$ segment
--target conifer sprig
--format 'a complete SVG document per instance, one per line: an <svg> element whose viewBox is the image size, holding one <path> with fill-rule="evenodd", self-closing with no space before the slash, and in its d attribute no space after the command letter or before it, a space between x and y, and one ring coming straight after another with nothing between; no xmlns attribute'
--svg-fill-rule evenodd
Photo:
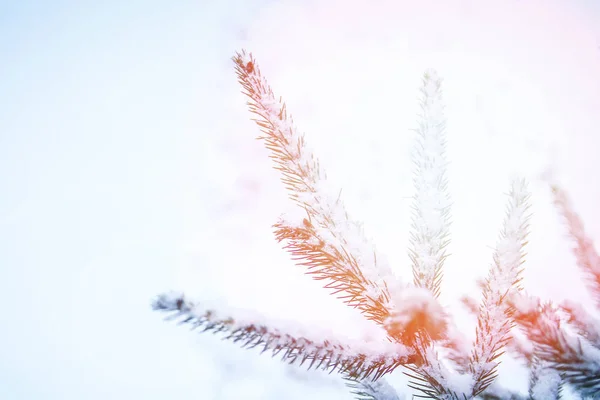
<svg viewBox="0 0 600 400"><path fill-rule="evenodd" d="M567 224L569 233L572 238L575 242L575 247L573 250L575 254L577 263L584 274L587 283L591 294L596 302L597 307L600 307L600 257L593 244L591 239L584 229L584 225L579 215L574 211L570 201L566 193L557 183L551 185L555 205L562 214Z"/></svg>
<svg viewBox="0 0 600 400"><path fill-rule="evenodd" d="M493 382L497 375L498 358L504 353L503 349L511 340L510 331L514 325L512 318L512 309L508 300L511 295L521 289L519 284L525 255L524 250L528 233L529 209L529 194L524 180L514 180L511 185L506 216L487 279L482 283L483 297L482 304L476 309L469 298L462 300L477 312L478 320L475 343L467 360L458 347L451 358L457 365L457 372L449 371L440 364L433 350L432 344L426 344L419 356L427 360L423 366L407 367L412 370L412 387L430 398L466 399L481 395ZM453 390L451 378L453 374L452 380L460 380L463 384ZM446 345L453 343L449 335L446 340ZM459 339L454 340L460 343Z"/></svg>
<svg viewBox="0 0 600 400"><path fill-rule="evenodd" d="M450 199L447 189L445 148L446 144L445 133L445 121L441 90L442 81L434 70L429 70L424 75L421 91L419 123L416 145L413 152L414 174L413 181L416 191L413 199L412 210L412 220L409 253L412 265L414 285L431 290L435 297L439 296L443 264L447 256L445 248L449 243L450 213Z"/></svg>
<svg viewBox="0 0 600 400"><path fill-rule="evenodd" d="M583 338L575 336L566 329L568 325L564 323L558 308L550 302L541 303L537 298L521 298L515 305L515 318L530 341L534 344L536 357L544 362L546 366L557 371L564 382L569 384L583 396L588 396L592 397L600 395L600 349L596 348Z"/></svg>
<svg viewBox="0 0 600 400"><path fill-rule="evenodd" d="M510 339L510 330L514 325L513 310L509 305L508 298L520 290L521 273L525 255L524 249L528 233L529 209L529 201L530 195L524 180L514 180L511 185L506 217L493 258L493 263L483 287L483 298L479 310L476 331L476 338L470 359L470 371L473 375L475 382L473 392L475 396L482 392L493 382L497 374L498 359L504 352L504 348Z"/></svg>
<svg viewBox="0 0 600 400"><path fill-rule="evenodd" d="M171 313L173 317L206 331L221 332L235 342L241 341L244 347L259 347L276 355L282 353L284 362L339 372L352 384L356 394L370 400L393 400L397 398L390 386L378 379L402 365L408 368L412 388L420 391L423 397L445 400L467 400L478 396L493 398L490 387L496 376L497 359L510 339L513 311L506 300L518 292L528 226L528 194L524 181L514 181L511 187L507 214L487 280L483 285L483 301L475 310L479 316L475 343L470 355L464 341L438 300L450 225L450 200L447 191L445 149L445 121L441 96L441 81L433 71L427 71L423 80L418 138L414 154L416 192L414 199L409 254L412 263L413 285L405 284L393 274L390 265L366 238L361 225L350 218L337 191L332 192L325 173L297 130L281 99L277 100L251 54L241 51L233 57L236 73L248 100L248 107L261 131L263 140L292 200L304 213L299 217L282 216L274 225L276 239L281 242L297 264L304 267L314 279L326 281L325 286L348 305L354 307L385 330L389 343L375 345L322 337L318 339L277 328L270 323L219 317L214 311L204 310L181 295L162 295L153 302L154 309ZM445 363L437 353L441 348L455 365Z"/></svg>
<svg viewBox="0 0 600 400"><path fill-rule="evenodd" d="M439 297L443 263L447 256L446 248L449 243L450 213L450 199L447 190L445 150L445 119L441 91L442 81L434 70L427 70L423 77L420 102L419 125L416 130L417 138L413 153L413 181L416 193L413 198L409 253L412 264L413 280L415 286L426 290L436 298ZM450 371L441 364L433 340L445 348L448 355L459 367L468 359L460 336L453 326L449 316L441 309L428 311L432 315L444 315L444 324L443 329L418 330L413 345L418 355L419 364L407 367L411 372L406 374L412 379L409 386L419 391L425 396L433 398L460 398L465 396L464 387L454 388L451 382L454 371ZM434 337L431 333L438 333Z"/></svg>
<svg viewBox="0 0 600 400"><path fill-rule="evenodd" d="M274 226L277 241L286 243L283 248L289 252L296 263L307 268L306 273L316 280L323 280L327 282L323 288L331 289L332 293L351 307L359 309L369 319L381 325L389 318L389 294L385 285L382 295L376 295L372 297L366 294L369 288L373 289L364 276L355 257L348 253L345 247L340 246L340 252L336 247L328 246L318 233L318 229L306 218L300 226L294 225L282 218Z"/></svg>
<svg viewBox="0 0 600 400"><path fill-rule="evenodd" d="M341 298L364 313L368 318L381 324L389 315L394 306L388 285L402 286L394 276L385 258L375 252L373 245L366 240L360 224L351 220L339 196L328 195L329 189L325 183L326 174L306 145L303 135L299 134L281 99L276 99L266 79L262 76L254 58L242 50L233 59L238 79L247 97L249 110L256 116L255 120L264 135L263 139L277 170L283 174L282 181L289 192L289 197L300 207L306 211L306 217L301 221L281 221L275 225L277 240L289 240L287 248L299 265L306 266L314 279L329 281L328 286L338 293L343 292Z"/></svg>
<svg viewBox="0 0 600 400"><path fill-rule="evenodd" d="M306 365L308 369L319 369L331 372L336 371L343 374L356 381L368 379L376 380L394 370L399 366L414 360L414 352L400 344L353 341L341 342L333 338L312 340L306 335L299 337L279 329L256 323L239 322L231 316L221 318L215 311L203 309L182 294L172 293L158 296L152 303L152 309L169 313L168 320L179 320L179 324L190 324L193 329L201 328L203 332L224 333L224 339L240 342L243 348L261 348L263 352L270 351L273 357L281 353L282 361L299 366Z"/></svg>
<svg viewBox="0 0 600 400"><path fill-rule="evenodd" d="M522 335L518 335L518 331L512 330L509 333L509 338L505 346L506 350L516 357L524 361L525 366L528 368L530 377L529 386L529 397L525 397L517 393L511 392L503 388L499 387L495 380L480 396L482 400L536 400L538 399L557 400L561 398L563 383L559 373L553 368L551 364L539 358L535 347L528 338L522 338ZM464 297L462 301L472 314L479 315L479 309L472 298L468 297ZM519 308L512 313L516 323L520 325L520 319L523 316ZM507 299L510 307L514 307L514 303L515 297Z"/></svg>

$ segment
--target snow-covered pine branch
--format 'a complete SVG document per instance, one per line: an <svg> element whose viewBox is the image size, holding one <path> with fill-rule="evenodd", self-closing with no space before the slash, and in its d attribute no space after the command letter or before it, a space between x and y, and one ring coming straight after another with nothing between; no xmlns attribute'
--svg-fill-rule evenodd
<svg viewBox="0 0 600 400"><path fill-rule="evenodd" d="M413 150L413 181L415 188L412 207L412 220L409 249L409 256L412 262L413 282L416 290L403 303L401 311L391 316L385 323L389 326L399 326L395 330L409 332L404 337L411 344L418 356L416 365L406 366L412 372L407 375L412 378L409 386L428 396L435 398L455 398L464 390L464 380L440 362L436 346L443 346L450 358L460 363L468 358L461 336L455 328L449 316L435 300L439 296L443 263L446 257L445 248L449 242L450 212L450 200L447 192L445 151L445 120L441 92L441 80L433 69L424 73L421 88L419 122L416 130L417 136ZM425 322L418 325L409 322L420 319Z"/></svg>
<svg viewBox="0 0 600 400"><path fill-rule="evenodd" d="M509 333L509 339L506 344L506 350L518 358L524 360L527 365L530 366L532 362L534 349L531 343L517 330L511 329ZM479 315L479 305L474 298L467 296L462 296L461 301L470 313L475 316Z"/></svg>
<svg viewBox="0 0 600 400"><path fill-rule="evenodd" d="M525 337L519 330L511 329L505 346L506 350L514 356L524 361L530 373L529 388L529 400L546 399L550 400L561 399L560 395L562 387L562 381L558 372L547 362L538 358L533 343ZM512 393L493 382L479 397L483 400L525 400L525 397L517 393ZM476 304L472 298L466 296L462 298L463 303L469 310L472 314L477 315L479 312ZM509 300L509 305L513 306L514 297ZM513 316L520 316L518 310Z"/></svg>
<svg viewBox="0 0 600 400"><path fill-rule="evenodd" d="M497 374L497 358L504 353L503 349L510 338L510 331L514 324L512 316L513 312L506 299L520 290L521 273L525 255L524 248L528 231L528 214L530 193L528 192L526 183L522 180L513 180L509 194L509 200L503 228L493 256L493 262L483 288L483 298L480 306L474 346L471 356L470 371L474 379L473 395L477 395L485 390L493 381Z"/></svg>
<svg viewBox="0 0 600 400"><path fill-rule="evenodd" d="M326 174L315 157L305 144L304 136L298 132L281 99L276 99L267 81L262 75L252 55L242 51L233 58L238 78L249 100L247 104L264 136L260 137L272 153L271 157L283 176L282 180L290 194L290 198L306 211L306 218L299 221L281 221L275 225L278 240L291 240L287 249L300 265L306 265L314 279L324 279L332 282L336 289L350 295L343 300L361 311L370 319L382 324L392 308L388 285L395 281L389 265L383 256L376 254L373 246L366 239L359 223L350 220L341 199L332 195L326 180Z"/></svg>
<svg viewBox="0 0 600 400"><path fill-rule="evenodd" d="M567 195L563 189L557 184L552 184L551 187L554 198L554 203L564 217L568 227L569 233L575 241L576 246L574 249L578 265L585 275L591 293L598 307L600 307L600 257L597 252L590 237L586 234L583 223L578 214L574 211Z"/></svg>
<svg viewBox="0 0 600 400"><path fill-rule="evenodd" d="M421 110L419 126L416 130L418 138L413 152L414 174L413 180L416 192L413 198L412 211L412 220L409 253L412 265L415 286L428 288L437 298L440 293L440 282L442 278L442 269L446 255L445 249L449 242L450 214L450 199L447 189L445 149L445 121L441 90L441 80L433 69L424 74L420 103Z"/></svg>
<svg viewBox="0 0 600 400"><path fill-rule="evenodd" d="M577 337L567 330L559 313L559 309L549 302L541 303L538 299L522 296L512 299L515 312L514 317L530 341L534 344L536 357L545 362L547 366L557 371L565 383L570 384L581 396L596 398L600 395L600 350L592 345L583 337Z"/></svg>
<svg viewBox="0 0 600 400"><path fill-rule="evenodd" d="M220 317L213 310L203 309L180 294L164 294L153 301L153 309L166 312L195 328L202 327L204 331L222 332L234 342L242 341L243 347L260 347L275 354L283 353L283 361L332 371L336 370L353 383L356 394L370 400L396 400L397 396L389 385L379 379L401 365L407 367L412 380L409 386L430 398L445 400L464 400L476 397L494 398L484 392L494 380L498 357L510 337L512 310L505 300L517 291L527 230L528 193L524 181L513 181L507 215L488 278L483 287L483 303L477 308L478 318L475 346L470 355L464 339L438 301L450 224L449 210L450 202L446 188L445 161L444 115L441 100L441 80L430 70L424 75L417 145L414 154L416 193L414 197L410 253L415 285L406 284L394 276L386 260L365 237L361 225L349 218L338 192L330 189L325 173L297 130L281 99L277 100L251 54L241 51L233 57L236 72L244 93L249 99L248 106L263 134L261 138L268 149L290 197L303 212L294 216L286 215L274 224L276 238L292 256L314 279L327 281L325 287L330 289L347 304L358 309L385 330L388 340L383 342L340 340L327 335L303 332L288 324L281 325L254 315ZM439 354L449 357L455 364L447 363Z"/></svg>
<svg viewBox="0 0 600 400"><path fill-rule="evenodd" d="M319 334L315 328L306 333L289 321L266 321L259 314L246 311L236 310L239 315L223 317L213 310L206 310L179 293L166 293L157 297L152 304L153 309L169 313L168 319L178 319L180 324L190 324L192 329L201 328L202 332L209 331L224 333L226 339L241 343L244 348L262 348L262 352L270 351L274 357L282 352L282 361L301 366L306 363L308 370L312 368L343 373L355 380L376 379L395 370L398 366L412 361L415 352L401 344L347 339L343 342L323 333Z"/></svg>
<svg viewBox="0 0 600 400"><path fill-rule="evenodd" d="M510 307L507 298L521 289L519 285L528 230L529 193L524 180L512 180L506 217L493 258L493 262L486 280L483 285L483 300L477 311L478 323L476 330L476 339L467 364L455 356L458 366L458 371L451 371L444 367L437 359L433 343L425 343L421 349L416 348L418 356L427 360L423 366L409 367L415 375L409 375L415 380L412 384L414 388L431 397L453 399L475 397L483 393L496 378L498 365L497 358L503 354L504 346L511 340L510 331L514 324ZM465 304L470 304L470 299L464 299ZM458 351L458 357L462 352Z"/></svg>

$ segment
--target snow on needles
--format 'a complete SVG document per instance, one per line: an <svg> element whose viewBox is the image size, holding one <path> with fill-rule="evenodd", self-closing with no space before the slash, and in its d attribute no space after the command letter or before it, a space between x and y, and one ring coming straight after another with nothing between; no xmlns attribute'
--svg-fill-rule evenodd
<svg viewBox="0 0 600 400"><path fill-rule="evenodd" d="M409 361L414 352L402 344L390 342L386 340L373 340L367 337L336 339L337 335L330 330L311 326L310 330L306 330L296 322L267 318L263 315L254 311L228 307L221 304L211 307L210 302L198 303L176 291L158 296L153 303L153 309L171 313L170 319L179 319L179 322L191 324L193 328L201 328L215 332L223 332L227 339L231 339L235 342L241 341L244 347L261 347L263 352L270 351L275 355L283 352L282 360L292 364L296 363L300 365L309 360L308 369L314 367L332 371L336 369L342 372L351 371L357 378L366 379L371 377L375 379Z"/></svg>
<svg viewBox="0 0 600 400"><path fill-rule="evenodd" d="M328 279L332 288L339 292L350 292L350 303L357 307L371 319L381 323L397 303L389 289L393 285L398 291L404 286L393 273L387 259L377 252L372 244L367 240L360 224L350 219L338 192L331 190L325 172L298 132L282 101L276 99L266 80L261 74L252 56L243 52L234 57L237 74L250 100L248 104L251 112L259 117L256 121L264 134L264 139L278 170L283 174L282 181L290 192L290 198L308 214L300 223L297 219L289 222L284 218L276 224L278 240L288 240L287 248L299 264L307 266L315 279Z"/></svg>
<svg viewBox="0 0 600 400"><path fill-rule="evenodd" d="M365 234L361 224L351 219L337 190L327 180L327 175L295 126L281 98L277 99L251 54L242 51L233 57L238 79L248 100L247 105L262 133L261 137L288 192L297 209L282 215L273 226L276 240L282 242L294 261L316 280L320 280L349 306L356 308L381 327L381 340L336 337L333 332L313 327L306 331L295 323L267 318L255 312L236 309L225 309L221 303L213 309L189 300L179 293L162 295L152 304L155 309L171 313L183 323L228 335L234 342L241 341L244 347L262 347L275 355L283 351L283 361L302 364L308 360L311 367L336 370L355 382L360 393L371 397L370 391L385 399L396 399L391 386L376 380L402 364L414 372L412 387L440 399L472 398L479 395L494 381L499 357L510 338L514 309L518 313L529 307L533 313L538 305L527 305L523 299L518 307L510 308L508 302L518 294L528 227L529 194L525 180L514 180L511 184L506 217L497 243L488 277L483 285L483 302L476 309L478 320L475 343L469 355L462 337L438 301L443 266L449 241L450 217L450 199L447 189L445 149L445 119L441 93L441 80L432 69L425 73L421 90L421 110L416 143L413 153L415 193L413 199L412 227L409 250L415 285L406 284L394 275L387 259L377 251ZM600 270L598 257L582 250L580 253L591 270ZM555 390L554 382L550 377L532 389L540 393ZM591 326L580 311L571 306L573 317ZM457 368L438 355L438 349L445 349Z"/></svg>
<svg viewBox="0 0 600 400"><path fill-rule="evenodd" d="M568 225L569 233L575 241L576 245L574 249L578 265L586 276L587 283L593 296L594 296L597 305L600 306L600 256L594 247L593 242L586 232L582 221L578 214L574 211L567 195L563 189L554 182L551 186L554 197L554 202L557 207L562 213Z"/></svg>
<svg viewBox="0 0 600 400"><path fill-rule="evenodd" d="M429 70L424 75L421 99L421 111L419 127L416 131L419 136L413 152L413 160L415 167L413 180L416 190L413 202L412 226L409 253L413 266L414 282L418 286L427 288L433 292L435 296L439 296L439 287L443 262L446 257L445 248L448 243L450 220L449 212L450 208L450 199L447 191L445 149L445 122L441 94L441 80L435 71Z"/></svg>
<svg viewBox="0 0 600 400"><path fill-rule="evenodd" d="M521 180L513 180L509 194L509 199L506 216L493 258L494 262L491 267L483 289L483 299L478 317L475 344L471 357L470 369L474 376L478 386L474 390L477 394L492 382L488 379L494 376L498 364L496 360L509 338L509 333L513 324L512 315L508 307L507 299L520 290L519 284L528 229L529 194L525 181Z"/></svg>

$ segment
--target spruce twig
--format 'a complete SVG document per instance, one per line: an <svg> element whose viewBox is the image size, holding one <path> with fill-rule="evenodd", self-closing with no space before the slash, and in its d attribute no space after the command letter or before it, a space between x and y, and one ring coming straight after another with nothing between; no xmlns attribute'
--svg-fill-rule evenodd
<svg viewBox="0 0 600 400"><path fill-rule="evenodd" d="M290 199L307 212L306 218L291 225L282 220L274 226L277 240L290 240L286 248L299 265L307 267L314 279L329 281L328 287L335 289L336 293L343 292L342 299L349 305L358 309L368 318L381 325L395 306L388 285L400 287L401 283L392 281L391 268L383 256L376 253L365 237L360 224L350 219L341 199L328 196L329 187L325 184L326 174L316 158L307 147L303 135L299 134L282 100L276 98L251 54L242 51L233 58L238 79L248 100L248 106L263 134L260 138L264 141L277 170L282 173L282 181L289 193Z"/></svg>
<svg viewBox="0 0 600 400"><path fill-rule="evenodd" d="M242 342L244 347L259 347L276 355L282 352L282 359L292 364L310 362L308 366L339 372L348 380L360 399L389 400L398 398L390 386L379 378L404 365L411 380L410 386L426 398L466 400L486 393L496 376L497 359L510 339L512 310L507 304L507 298L519 289L520 274L527 229L528 195L524 181L514 181L511 188L508 212L487 281L483 288L484 299L478 310L477 339L469 356L464 339L438 301L450 226L450 200L447 191L445 149L445 121L441 97L441 81L433 70L424 75L417 145L414 154L416 193L414 197L409 255L412 262L413 285L404 283L393 274L390 265L365 236L361 224L351 219L338 192L331 192L325 172L298 132L281 98L276 98L251 54L241 51L233 57L236 73L248 101L248 107L261 131L263 140L292 200L305 213L299 218L283 217L274 224L275 237L291 255L293 260L315 279L324 281L327 288L348 305L355 308L385 331L388 342L381 347L327 338L314 339L256 322L241 322L232 317L219 317L215 311L205 310L181 295L163 295L154 300L153 307L204 331L223 332L226 339ZM455 365L447 365L437 353L442 347Z"/></svg>
<svg viewBox="0 0 600 400"><path fill-rule="evenodd" d="M379 344L375 343L343 343L333 338L312 340L305 335L298 337L282 330L256 323L239 322L231 316L224 318L219 316L215 311L203 309L182 294L172 293L158 296L152 303L152 309L168 313L168 320L178 320L180 324L188 324L194 329L200 328L204 332L223 333L225 339L241 343L243 348L262 348L261 354L268 351L274 356L281 354L282 361L299 366L306 365L308 369L320 369L331 372L336 371L346 375L355 380L378 379L382 376L393 371L399 366L411 361L414 356L411 351L402 345L390 343Z"/></svg>
<svg viewBox="0 0 600 400"><path fill-rule="evenodd" d="M434 70L430 70L425 73L421 90L421 107L419 127L416 131L417 135L416 145L413 152L414 174L413 180L416 192L413 198L412 211L412 226L409 251L412 267L415 286L427 288L438 298L444 262L447 257L446 248L449 243L450 213L450 200L447 188L445 149L446 144L445 133L445 120L441 92L441 85L442 81Z"/></svg>
<svg viewBox="0 0 600 400"><path fill-rule="evenodd" d="M491 267L483 289L483 300L479 310L475 345L470 358L470 370L474 377L473 395L475 396L483 392L493 381L497 374L498 358L504 353L503 349L510 340L510 330L514 326L513 311L506 299L520 290L521 273L525 255L524 250L528 233L529 207L529 193L525 182L521 180L516 180L512 182L504 225L494 255L494 262Z"/></svg>
<svg viewBox="0 0 600 400"><path fill-rule="evenodd" d="M590 292L596 303L596 307L600 307L600 257L593 244L593 242L584 229L584 225L579 215L573 209L570 200L565 192L558 184L552 183L551 188L555 205L562 214L567 224L569 234L576 244L573 250L576 257L577 264L583 273Z"/></svg>

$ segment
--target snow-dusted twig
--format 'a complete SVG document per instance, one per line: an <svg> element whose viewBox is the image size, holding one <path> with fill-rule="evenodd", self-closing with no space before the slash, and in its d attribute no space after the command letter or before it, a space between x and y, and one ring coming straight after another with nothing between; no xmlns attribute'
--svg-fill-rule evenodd
<svg viewBox="0 0 600 400"><path fill-rule="evenodd" d="M510 337L505 346L506 350L518 358L524 360L526 366L529 370L530 375L529 388L529 399L525 396L507 390L499 386L494 381L479 397L483 400L534 400L541 399L556 400L561 398L562 380L559 373L547 362L535 356L536 352L533 343L526 338L517 330L511 329L508 335ZM472 298L465 296L462 300L472 314L477 315L478 311ZM509 304L512 305L515 297L510 299Z"/></svg>
<svg viewBox="0 0 600 400"><path fill-rule="evenodd" d="M433 69L425 73L421 90L420 106L421 110L419 127L416 131L418 138L413 152L414 174L413 180L416 192L413 198L412 211L412 220L409 253L412 263L413 276L415 285L429 289L437 297L440 292L440 282L442 278L442 269L446 256L446 247L449 243L450 213L450 199L447 189L445 147L445 120L441 92L441 80Z"/></svg>
<svg viewBox="0 0 600 400"><path fill-rule="evenodd" d="M335 289L349 294L344 300L361 311L370 319L382 324L394 306L388 285L401 286L384 257L376 253L372 244L366 240L361 225L350 219L339 196L332 195L326 180L326 174L315 157L306 145L303 135L298 132L281 99L276 99L266 79L262 76L254 58L242 51L233 58L238 78L249 100L248 105L264 135L263 139L278 169L283 175L282 180L290 194L290 198L306 211L306 218L299 221L281 221L275 226L278 240L291 239L292 243L287 248L299 263L309 268L313 278L329 280Z"/></svg>
<svg viewBox="0 0 600 400"><path fill-rule="evenodd" d="M403 345L387 342L368 342L348 339L344 343L331 337L310 338L315 332L289 333L283 328L275 328L260 322L260 317L254 315L239 320L231 316L222 318L214 310L205 310L179 293L167 293L157 297L152 304L153 309L170 313L169 319L179 319L180 324L186 323L191 325L193 329L200 328L204 331L223 332L226 338L236 342L242 342L242 347L248 348L261 347L263 352L271 351L274 356L282 352L282 361L301 366L307 363L308 370L312 368L340 372L358 380L369 379L377 379L415 358L414 353ZM291 323L279 323L290 329Z"/></svg>
<svg viewBox="0 0 600 400"><path fill-rule="evenodd" d="M470 370L474 378L473 396L482 392L490 385L497 375L497 358L504 353L504 347L510 339L510 330L514 324L512 317L512 311L506 299L521 289L519 284L521 279L520 275L525 254L524 249L528 232L529 193L525 182L521 180L514 180L511 186L505 221L494 255L494 259L484 286L483 295L483 300L480 306L476 331L476 338L471 356Z"/></svg>
<svg viewBox="0 0 600 400"><path fill-rule="evenodd" d="M533 346L522 334L520 335L518 330L511 329L509 333L509 339L506 344L506 350L518 358L523 359L528 366L531 366L533 359L533 353L534 351ZM475 300L475 299L469 296L464 296L460 299L463 304L472 315L477 316L479 313L479 306Z"/></svg>
<svg viewBox="0 0 600 400"><path fill-rule="evenodd" d="M445 120L441 92L441 80L434 70L427 70L423 77L420 100L419 126L416 130L417 138L413 153L414 175L413 180L416 192L413 198L412 211L412 220L409 253L412 264L414 285L428 295L414 302L422 306L428 304L427 297L433 295L436 299L440 293L440 284L447 246L449 241L450 215L450 201L446 186L445 133ZM447 369L441 362L436 347L442 346L451 359L458 363L464 363L468 357L459 334L455 331L449 315L433 302L431 308L424 313L423 320L439 321L437 329L417 330L412 345L418 355L419 363L413 366L407 366L411 380L409 386L425 395L435 398L457 398L464 394L464 385L456 385L457 380L464 383L463 376ZM415 308L406 306L407 311Z"/></svg>
<svg viewBox="0 0 600 400"><path fill-rule="evenodd" d="M449 243L450 219L450 198L447 188L445 149L446 144L444 107L442 99L442 81L435 70L427 70L423 77L420 100L419 126L416 130L417 138L413 153L414 174L413 181L415 188L412 207L412 220L409 250L415 286L427 289L437 298L440 293L440 287L444 262L447 257L446 248ZM443 337L434 337L444 349L446 354L455 364L458 369L458 375L444 368L440 363L433 344L424 339L431 335L421 336L422 347L419 352L424 356L423 366L412 370L416 380L410 383L423 393L430 396L459 395L449 388L453 386L449 381L457 378L463 382L468 362L468 350L463 337L446 315L446 326ZM464 385L459 385L458 393L465 389Z"/></svg>
<svg viewBox="0 0 600 400"><path fill-rule="evenodd" d="M461 299L463 303L478 319L475 343L468 360L461 359L462 351L453 357L459 368L459 371L466 372L462 378L463 382L468 382L470 374L472 387L463 386L463 393L465 397L478 396L485 392L495 379L497 374L498 359L504 352L504 348L512 341L511 329L514 325L512 318L512 310L507 300L514 293L520 290L520 275L525 254L524 249L528 232L529 208L529 194L525 181L521 180L513 180L509 194L509 199L506 216L487 279L480 284L483 292L483 300L479 307L471 297L466 296Z"/></svg>
<svg viewBox="0 0 600 400"><path fill-rule="evenodd" d="M514 300L515 318L528 338L534 344L536 357L544 361L548 367L552 368L559 372L563 381L569 384L583 396L600 396L600 350L592 346L588 341L581 337L576 337L565 329L557 308L548 302L542 303L534 298L521 297Z"/></svg>
<svg viewBox="0 0 600 400"><path fill-rule="evenodd" d="M595 300L598 307L600 307L600 256L594 247L593 242L590 237L586 234L582 220L574 210L566 193L558 184L554 183L551 187L554 198L554 203L563 215L567 224L570 233L577 246L573 249L577 259L577 263L585 275L587 283L592 295Z"/></svg>

